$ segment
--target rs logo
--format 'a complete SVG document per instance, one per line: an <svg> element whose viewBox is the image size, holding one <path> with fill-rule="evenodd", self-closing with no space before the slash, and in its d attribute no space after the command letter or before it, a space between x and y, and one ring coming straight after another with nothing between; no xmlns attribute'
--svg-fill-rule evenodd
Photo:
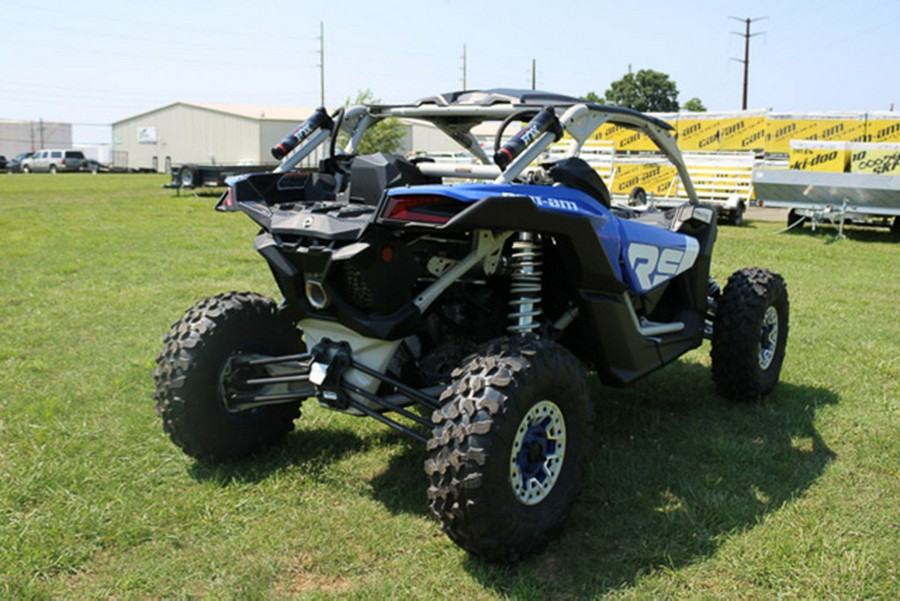
<svg viewBox="0 0 900 601"><path fill-rule="evenodd" d="M699 252L699 246L696 240L692 238L685 238L686 248L680 248L666 247L660 248L650 245L638 243L630 243L627 249L627 259L642 291L647 291L660 284L688 270L694 263Z"/></svg>

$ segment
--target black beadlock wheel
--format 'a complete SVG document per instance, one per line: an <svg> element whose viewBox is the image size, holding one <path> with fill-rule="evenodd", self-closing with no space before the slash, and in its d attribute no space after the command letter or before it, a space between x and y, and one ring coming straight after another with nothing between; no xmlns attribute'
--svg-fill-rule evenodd
<svg viewBox="0 0 900 601"><path fill-rule="evenodd" d="M771 392L778 381L785 354L789 325L789 304L787 288L782 276L761 268L745 268L734 273L729 279L718 303L715 316L711 350L712 374L717 390L722 396L738 401L753 401Z"/></svg>
<svg viewBox="0 0 900 601"><path fill-rule="evenodd" d="M170 438L188 455L204 461L236 460L272 444L294 429L294 420L300 416L300 403L266 406L235 413L226 410L223 395L230 359L245 353L284 355L303 352L304 348L299 331L289 322L278 316L276 302L251 292L230 292L205 299L189 309L182 318L175 322L166 336L154 370L156 409Z"/></svg>
<svg viewBox="0 0 900 601"><path fill-rule="evenodd" d="M433 438L428 442L429 457L424 466L431 482L428 492L431 507L449 537L466 550L491 562L510 563L540 551L560 532L580 487L590 445L591 409L585 371L577 358L564 348L552 342L531 338L505 338L488 344L464 366L454 371L454 381L442 395L443 407L433 413Z"/></svg>

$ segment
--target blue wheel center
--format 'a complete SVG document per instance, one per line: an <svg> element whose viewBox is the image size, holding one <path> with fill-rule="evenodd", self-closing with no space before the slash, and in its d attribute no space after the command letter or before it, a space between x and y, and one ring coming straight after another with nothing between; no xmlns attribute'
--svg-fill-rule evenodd
<svg viewBox="0 0 900 601"><path fill-rule="evenodd" d="M510 484L517 499L525 505L537 505L551 493L564 465L566 441L566 429L564 416L559 407L551 401L545 400L534 404L521 421L513 442L509 458L510 474Z"/></svg>
<svg viewBox="0 0 900 601"><path fill-rule="evenodd" d="M547 474L543 468L548 457L556 452L556 441L548 439L547 428L551 420L547 417L539 423L531 426L525 436L520 449L516 457L516 463L525 479L534 479L542 483L546 480Z"/></svg>

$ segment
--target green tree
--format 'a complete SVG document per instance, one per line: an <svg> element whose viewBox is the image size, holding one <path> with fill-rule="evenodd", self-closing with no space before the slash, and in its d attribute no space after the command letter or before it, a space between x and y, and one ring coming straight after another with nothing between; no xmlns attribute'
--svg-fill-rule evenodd
<svg viewBox="0 0 900 601"><path fill-rule="evenodd" d="M693 112L704 112L708 111L700 99L696 97L694 97L684 103L681 108L686 111Z"/></svg>
<svg viewBox="0 0 900 601"><path fill-rule="evenodd" d="M397 118L387 118L369 126L361 139L357 150L359 154L370 154L380 152L390 153L401 149L406 135L406 128ZM346 107L381 103L381 99L375 98L371 90L360 90L353 102L348 98L345 103ZM342 136L343 139L339 139L339 147L343 147L347 139Z"/></svg>
<svg viewBox="0 0 900 601"><path fill-rule="evenodd" d="M588 102L592 103L603 104L604 100L602 96L598 96L595 92L592 91L582 96L582 99Z"/></svg>
<svg viewBox="0 0 900 601"><path fill-rule="evenodd" d="M678 93L676 85L666 74L647 69L640 70L635 74L630 72L620 79L613 82L605 94L605 100L607 104L647 112L672 112L677 111L679 107L677 99Z"/></svg>

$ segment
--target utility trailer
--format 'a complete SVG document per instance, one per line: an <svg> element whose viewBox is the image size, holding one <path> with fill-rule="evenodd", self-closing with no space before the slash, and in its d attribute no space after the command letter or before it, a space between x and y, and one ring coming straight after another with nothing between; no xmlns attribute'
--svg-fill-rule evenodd
<svg viewBox="0 0 900 601"><path fill-rule="evenodd" d="M840 224L849 223L865 225L890 227L894 233L900 233L900 176L863 173L838 173L790 170L776 170L754 169L752 179L758 205L770 208L789 208L787 223L788 228L799 226L808 219L814 226L823 221Z"/></svg>
<svg viewBox="0 0 900 601"><path fill-rule="evenodd" d="M271 170L275 164L267 165L256 164L240 165L214 165L184 164L171 167L171 181L163 186L167 188L179 190L183 188L190 189L205 187L220 187L225 185L225 180L229 177L250 173L254 173Z"/></svg>
<svg viewBox="0 0 900 601"><path fill-rule="evenodd" d="M580 155L605 179L614 203L639 210L646 208L674 208L684 203L688 198L682 179L664 156L658 153L617 153L613 142L590 140L579 149ZM752 194L751 175L757 158L754 152L697 152L682 154L696 194L702 202L716 207L720 219L728 224L741 225ZM567 140L554 145L548 154L548 159L559 158L575 150L575 141Z"/></svg>
<svg viewBox="0 0 900 601"><path fill-rule="evenodd" d="M756 158L754 152L736 152L724 153L698 152L696 153L683 153L683 158L698 198L703 202L716 207L719 218L727 224L739 226L743 224L743 219L752 194L751 175ZM629 197L630 203L638 205L648 203L661 208L674 208L683 203L688 196L681 176L672 170L667 177L665 172L661 173L664 179L658 193L654 193L640 185L631 190ZM639 156L631 160L659 162L659 158L649 159ZM613 188L617 187L614 179ZM625 163L625 158L620 165Z"/></svg>

